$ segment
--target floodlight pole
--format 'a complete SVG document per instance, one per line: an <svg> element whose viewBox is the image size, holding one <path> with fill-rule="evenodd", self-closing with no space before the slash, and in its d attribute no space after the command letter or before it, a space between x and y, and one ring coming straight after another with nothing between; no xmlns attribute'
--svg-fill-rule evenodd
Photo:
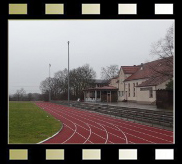
<svg viewBox="0 0 182 164"><path fill-rule="evenodd" d="M70 95L69 88L70 90L69 85L69 40L68 42L68 104L70 107Z"/></svg>

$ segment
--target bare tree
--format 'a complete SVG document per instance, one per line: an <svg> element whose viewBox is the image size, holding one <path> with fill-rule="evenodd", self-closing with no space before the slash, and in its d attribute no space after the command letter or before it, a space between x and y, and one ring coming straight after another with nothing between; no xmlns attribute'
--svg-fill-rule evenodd
<svg viewBox="0 0 182 164"><path fill-rule="evenodd" d="M39 87L42 93L47 93L45 92L49 91L49 78L46 78L45 80L40 83L40 87Z"/></svg>
<svg viewBox="0 0 182 164"><path fill-rule="evenodd" d="M25 94L26 94L25 90L22 88L18 90L17 90L15 94L14 93L14 98L15 96L16 100L21 101L25 98Z"/></svg>
<svg viewBox="0 0 182 164"><path fill-rule="evenodd" d="M28 93L27 95L28 99L28 101L32 101L33 99L33 95L32 97L33 94L32 93Z"/></svg>
<svg viewBox="0 0 182 164"><path fill-rule="evenodd" d="M83 65L83 66L70 70L69 77L70 75L70 98L73 99L77 99L78 97L82 98L83 96L83 89L85 89L96 76L96 72L87 64ZM51 90L51 99L67 99L68 93L68 73L67 69L62 70L64 71L59 71L54 74L54 78L51 78L50 81L50 86L49 83L49 78L48 78L41 82L40 87L41 91L44 96L47 100L47 95L49 92L49 87Z"/></svg>
<svg viewBox="0 0 182 164"><path fill-rule="evenodd" d="M94 82L95 76L96 78L96 73L93 69L93 68L90 67L89 64L86 64L82 66L77 68L70 71L70 83L71 91L74 96L78 98L78 97L83 98L83 89L87 88L88 86L89 88L90 83Z"/></svg>
<svg viewBox="0 0 182 164"><path fill-rule="evenodd" d="M153 70L152 71L156 73L157 76L168 76L172 78L173 76L173 65L174 47L174 32L173 25L171 25L169 29L168 29L166 34L164 38L161 39L155 43L152 44L152 48L150 54L153 56L157 56L158 59L162 59L158 61L157 65L156 65L151 62L151 66L149 63L149 67Z"/></svg>
<svg viewBox="0 0 182 164"><path fill-rule="evenodd" d="M57 72L54 74L55 82L56 83L55 86L57 88L58 94L60 94L64 92L64 93L68 93L67 92L68 87L67 89L68 79L68 70L65 68L62 72L62 70Z"/></svg>
<svg viewBox="0 0 182 164"><path fill-rule="evenodd" d="M151 54L150 52L150 54L158 57L159 58L163 58L161 59L168 57L170 57L174 55L174 31L173 26L174 25L170 26L164 38L161 39L155 43L152 44Z"/></svg>
<svg viewBox="0 0 182 164"><path fill-rule="evenodd" d="M107 68L102 67L101 70L101 78L107 80L108 80L117 76L118 76L119 70L119 69L118 65L111 65L109 66L105 67Z"/></svg>
<svg viewBox="0 0 182 164"><path fill-rule="evenodd" d="M45 80L41 82L40 87L40 91L41 89L42 94L44 94L47 99L47 93L48 95L50 90L51 92L51 98L55 98L55 96L56 96L58 92L57 79L53 78L46 78Z"/></svg>

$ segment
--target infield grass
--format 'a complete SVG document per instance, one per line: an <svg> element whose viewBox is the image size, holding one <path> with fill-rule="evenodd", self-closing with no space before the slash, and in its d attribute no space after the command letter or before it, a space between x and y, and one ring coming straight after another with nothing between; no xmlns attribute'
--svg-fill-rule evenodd
<svg viewBox="0 0 182 164"><path fill-rule="evenodd" d="M12 144L22 143L23 144L28 144L37 143L51 136L61 129L62 123L46 112L37 106L32 102L11 102L10 100L9 105L9 143Z"/></svg>

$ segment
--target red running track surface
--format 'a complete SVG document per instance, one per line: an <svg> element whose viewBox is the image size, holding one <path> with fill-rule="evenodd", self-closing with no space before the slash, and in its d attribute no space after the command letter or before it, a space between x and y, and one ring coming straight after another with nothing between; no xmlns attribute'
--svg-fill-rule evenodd
<svg viewBox="0 0 182 164"><path fill-rule="evenodd" d="M163 144L173 144L173 132L166 130L141 124L128 121L121 119L115 118L97 113L92 112L72 107L65 106L47 102L39 102L35 104L50 114L63 123L63 127L61 131L53 137L49 139L42 142L43 143L75 144L128 144L154 144L158 143Z"/></svg>

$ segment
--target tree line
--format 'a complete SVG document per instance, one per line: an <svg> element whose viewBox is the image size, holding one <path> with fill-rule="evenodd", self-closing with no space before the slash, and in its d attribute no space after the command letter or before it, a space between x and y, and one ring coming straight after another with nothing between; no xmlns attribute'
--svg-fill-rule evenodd
<svg viewBox="0 0 182 164"><path fill-rule="evenodd" d="M90 64L86 64L84 65L73 69L69 71L69 90L70 100L75 100L79 98L82 99L84 98L83 89L94 86L93 85L96 77L96 73L93 69L93 68L88 65ZM49 98L49 92L50 90L52 100L59 100L59 99L63 100L67 100L68 98L68 71L66 68L63 70L59 70L61 71L56 72L52 78L47 78L41 82L40 87L40 89L44 98L44 100L48 100Z"/></svg>
<svg viewBox="0 0 182 164"><path fill-rule="evenodd" d="M50 78L48 77L41 82L40 85L41 94L39 93L26 93L26 91L22 88L17 90L15 94L11 95L9 95L9 100L12 101L48 101L49 99L49 93L50 91L52 101L53 100L67 100L68 98L68 70L66 67L64 70L60 70L53 75L55 76ZM69 71L69 80L70 84L69 86L70 100L77 100L78 98L83 99L84 95L83 90L90 87L95 87L96 72L93 69L89 64L85 64L85 65L73 69ZM103 66L101 69L101 79L107 80L116 76L117 75L119 70L118 65L111 65L104 68Z"/></svg>
<svg viewBox="0 0 182 164"><path fill-rule="evenodd" d="M43 99L43 95L39 93L25 93L27 92L23 89L25 88L20 88L22 89L18 89L15 94L13 94L9 95L9 101L42 101Z"/></svg>

